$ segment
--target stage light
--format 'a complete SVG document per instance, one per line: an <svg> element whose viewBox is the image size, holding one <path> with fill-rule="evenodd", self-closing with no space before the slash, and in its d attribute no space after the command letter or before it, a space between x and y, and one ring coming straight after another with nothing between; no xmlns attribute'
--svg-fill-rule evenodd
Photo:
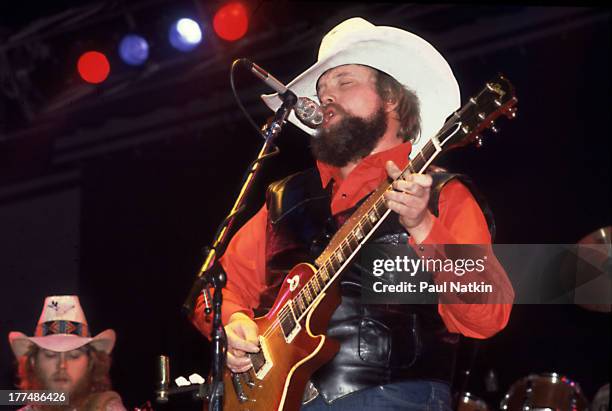
<svg viewBox="0 0 612 411"><path fill-rule="evenodd" d="M202 32L198 23L191 19L187 18L181 18L171 26L169 33L169 40L173 47L182 51L189 51L193 49L201 42L202 36Z"/></svg>
<svg viewBox="0 0 612 411"><path fill-rule="evenodd" d="M81 55L78 61L77 66L78 72L82 79L88 83L97 84L103 82L108 76L110 72L110 65L108 59L103 53L96 51L88 51Z"/></svg>
<svg viewBox="0 0 612 411"><path fill-rule="evenodd" d="M244 5L238 2L234 2L225 5L218 10L215 15L213 21L213 27L218 36L225 40L232 41L238 40L246 34L248 27L248 16L246 8Z"/></svg>
<svg viewBox="0 0 612 411"><path fill-rule="evenodd" d="M147 60L149 53L149 45L145 38L139 35L133 34L128 34L123 37L119 45L119 54L122 60L128 65L137 66L142 64Z"/></svg>

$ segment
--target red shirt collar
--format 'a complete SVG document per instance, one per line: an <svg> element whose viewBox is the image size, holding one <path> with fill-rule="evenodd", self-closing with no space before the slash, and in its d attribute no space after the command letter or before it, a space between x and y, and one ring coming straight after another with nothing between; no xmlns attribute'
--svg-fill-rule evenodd
<svg viewBox="0 0 612 411"><path fill-rule="evenodd" d="M378 173L382 169L384 170L386 162L390 160L394 162L401 170L407 166L412 146L411 142L405 142L387 150L372 154L362 159L351 173L358 169L362 172L368 173L368 171ZM317 160L317 166L320 174L323 187L326 187L332 178L336 184L341 184L343 180L341 173L340 168L327 164Z"/></svg>

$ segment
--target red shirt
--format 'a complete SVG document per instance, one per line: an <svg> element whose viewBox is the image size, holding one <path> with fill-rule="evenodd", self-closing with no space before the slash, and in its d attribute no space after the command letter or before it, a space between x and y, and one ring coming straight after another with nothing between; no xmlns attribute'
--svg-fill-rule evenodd
<svg viewBox="0 0 612 411"><path fill-rule="evenodd" d="M222 315L223 324L227 324L230 316L239 310L253 318L253 309L259 305L259 296L265 289L265 237L267 222L267 211L265 204L234 236L220 261L227 274L227 286L223 291L224 301ZM434 218L433 226L428 236L421 244L490 244L491 240L486 221L478 204L468 189L458 181L452 180L442 189L439 199L439 216ZM376 189L387 176L385 162L392 159L402 170L407 164L412 144L404 143L393 148L365 157L343 180L338 168L317 162L323 186L333 180L331 210L334 215L352 207L361 199ZM449 331L474 338L488 338L504 328L508 321L512 304L438 304L438 311ZM499 264L490 275L494 277L498 292L504 293L503 302L513 301L513 288ZM209 336L212 324L212 316L205 317L202 295L198 298L193 322L205 336ZM414 247L415 243L410 236L409 244ZM416 246L417 253L423 254Z"/></svg>

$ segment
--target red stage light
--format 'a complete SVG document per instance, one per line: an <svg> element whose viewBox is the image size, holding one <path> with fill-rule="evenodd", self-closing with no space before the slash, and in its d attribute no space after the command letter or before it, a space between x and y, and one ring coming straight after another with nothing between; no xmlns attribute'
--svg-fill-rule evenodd
<svg viewBox="0 0 612 411"><path fill-rule="evenodd" d="M108 77L110 70L110 65L106 56L102 53L95 51L88 51L81 55L77 63L77 67L79 74L83 80L89 83L96 84L103 82Z"/></svg>
<svg viewBox="0 0 612 411"><path fill-rule="evenodd" d="M248 27L248 16L246 7L242 4L238 2L234 2L225 5L218 10L215 15L213 21L213 27L218 36L225 40L234 41L243 37L247 31Z"/></svg>

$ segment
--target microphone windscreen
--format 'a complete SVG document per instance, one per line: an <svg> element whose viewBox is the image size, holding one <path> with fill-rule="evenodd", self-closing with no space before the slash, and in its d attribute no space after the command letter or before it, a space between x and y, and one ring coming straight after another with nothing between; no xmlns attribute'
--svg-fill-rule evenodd
<svg viewBox="0 0 612 411"><path fill-rule="evenodd" d="M321 107L314 101L306 97L300 97L297 102L294 108L296 116L302 123L311 128L317 128L323 121L324 117L324 113Z"/></svg>

